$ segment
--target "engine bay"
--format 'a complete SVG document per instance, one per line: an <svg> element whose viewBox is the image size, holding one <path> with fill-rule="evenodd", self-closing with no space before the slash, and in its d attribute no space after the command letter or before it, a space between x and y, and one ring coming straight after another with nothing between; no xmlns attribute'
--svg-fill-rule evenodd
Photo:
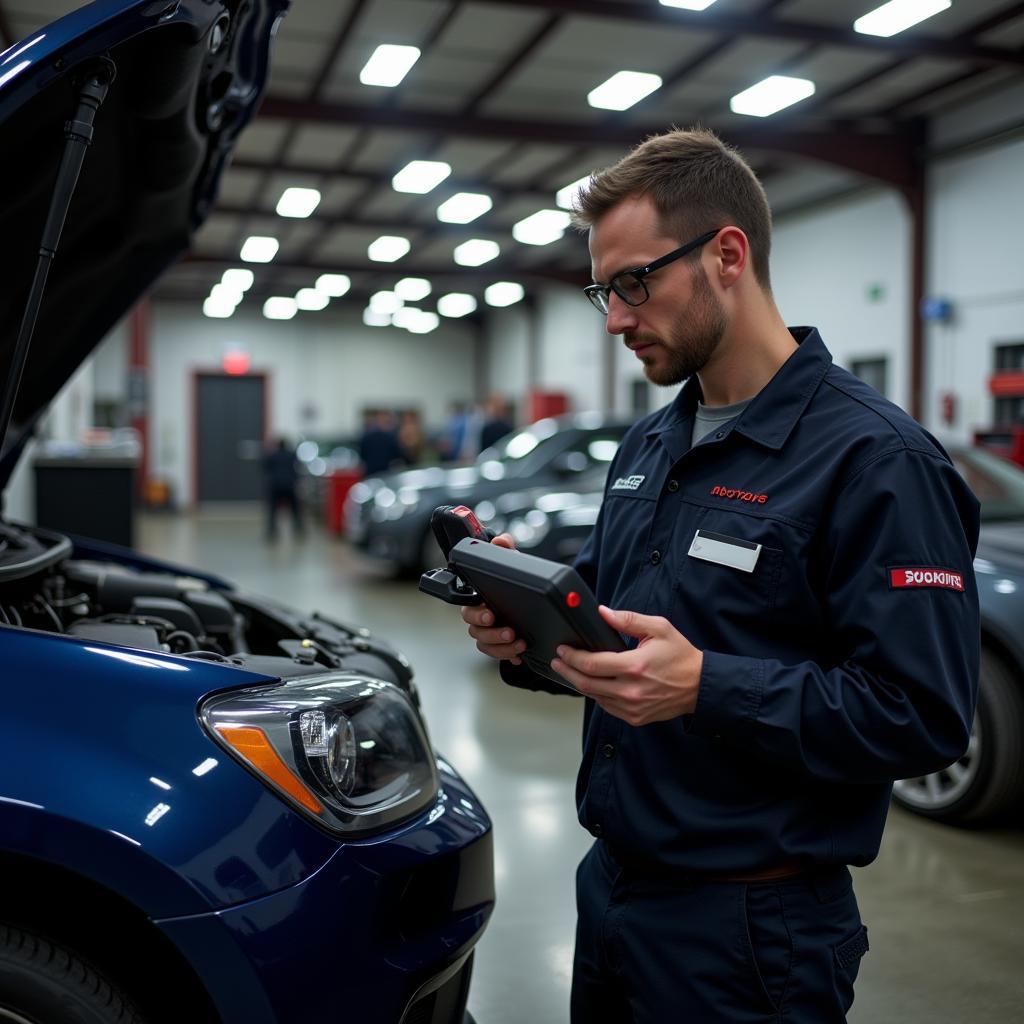
<svg viewBox="0 0 1024 1024"><path fill-rule="evenodd" d="M355 672L394 683L416 698L411 668L404 656L362 628L341 623L317 612L303 613L260 596L215 586L198 577L142 569L116 561L77 556L69 538L43 529L1 524L0 529L0 625L28 628L80 639L218 663L285 679L331 670Z"/></svg>

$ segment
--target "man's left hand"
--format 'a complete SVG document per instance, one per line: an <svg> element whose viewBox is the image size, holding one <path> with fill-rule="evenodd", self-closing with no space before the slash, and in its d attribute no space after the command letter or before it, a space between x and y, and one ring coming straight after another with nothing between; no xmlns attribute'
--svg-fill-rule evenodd
<svg viewBox="0 0 1024 1024"><path fill-rule="evenodd" d="M695 647L664 617L644 615L629 611L616 611L601 605L598 610L607 623L619 632L639 639L638 647L624 652L590 652L566 646L560 646L551 667L582 693L593 698L602 709L634 726L671 719L695 711L704 654Z"/></svg>

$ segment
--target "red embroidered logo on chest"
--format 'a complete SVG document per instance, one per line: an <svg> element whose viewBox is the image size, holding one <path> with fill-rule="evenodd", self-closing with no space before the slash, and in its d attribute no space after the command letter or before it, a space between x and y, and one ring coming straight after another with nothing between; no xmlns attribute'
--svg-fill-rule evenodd
<svg viewBox="0 0 1024 1024"><path fill-rule="evenodd" d="M956 590L962 592L964 589L963 574L952 570L936 568L912 567L909 568L890 569L890 588L920 588L924 587Z"/></svg>
<svg viewBox="0 0 1024 1024"><path fill-rule="evenodd" d="M768 499L768 495L764 493L755 493L739 489L729 488L721 486L714 486L710 493L715 496L752 503L764 504Z"/></svg>

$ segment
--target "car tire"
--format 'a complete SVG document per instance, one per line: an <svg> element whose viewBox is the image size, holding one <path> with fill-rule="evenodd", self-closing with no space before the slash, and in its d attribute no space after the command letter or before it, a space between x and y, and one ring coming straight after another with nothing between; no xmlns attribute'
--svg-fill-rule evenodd
<svg viewBox="0 0 1024 1024"><path fill-rule="evenodd" d="M71 950L38 935L10 925L0 924L0 1024L146 1024L128 999L116 985Z"/></svg>
<svg viewBox="0 0 1024 1024"><path fill-rule="evenodd" d="M1024 794L1024 689L1004 661L990 651L982 650L979 701L968 750L963 757L943 771L917 778L901 780L894 785L893 797L899 805L931 819L958 824L979 824L1004 815Z"/></svg>

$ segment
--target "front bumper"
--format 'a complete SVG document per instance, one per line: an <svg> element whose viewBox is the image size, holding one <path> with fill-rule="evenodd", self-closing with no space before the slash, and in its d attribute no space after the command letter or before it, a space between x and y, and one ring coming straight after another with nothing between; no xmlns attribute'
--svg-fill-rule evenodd
<svg viewBox="0 0 1024 1024"><path fill-rule="evenodd" d="M472 953L495 902L491 823L464 782L442 761L442 792L434 809L400 832L359 843L343 844L321 869L300 883L265 897L216 912L155 922L193 965L225 1024L351 1024L463 1024Z"/></svg>

